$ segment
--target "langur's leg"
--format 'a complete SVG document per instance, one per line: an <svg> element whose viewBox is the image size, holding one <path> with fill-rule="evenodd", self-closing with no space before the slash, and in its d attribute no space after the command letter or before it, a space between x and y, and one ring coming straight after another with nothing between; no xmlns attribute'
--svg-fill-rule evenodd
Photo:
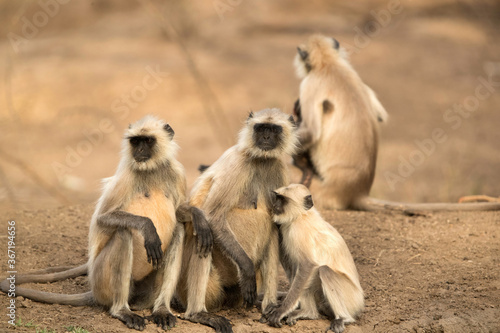
<svg viewBox="0 0 500 333"><path fill-rule="evenodd" d="M277 303L278 275L279 263L279 246L278 241L279 237L277 228L273 226L272 232L266 255L261 265L262 276L263 280L263 291L262 312L264 313L266 309L270 306L275 306Z"/></svg>
<svg viewBox="0 0 500 333"><path fill-rule="evenodd" d="M163 270L163 280L162 280L160 292L155 302L152 315L148 318L160 327L166 330L175 326L176 318L172 313L170 307L170 303L173 297L177 284L181 268L184 237L184 226L181 224L177 224L171 241L164 256L164 260L161 267Z"/></svg>
<svg viewBox="0 0 500 333"><path fill-rule="evenodd" d="M206 306L207 290L210 286L213 287L209 292L209 297L216 298L215 293L222 297L222 288L217 288L213 286L213 282L209 280L212 267L212 253L209 253L207 257L200 257L196 252L196 243L189 232L186 236L185 250L191 251L191 255L187 257L189 265L187 271L187 306L185 314L185 318L191 321L209 326L215 329L216 332L229 333L233 331L230 322L226 318L207 312Z"/></svg>
<svg viewBox="0 0 500 333"><path fill-rule="evenodd" d="M92 291L96 300L101 304L111 307L109 311L111 315L125 323L127 327L142 330L145 328L145 321L143 317L135 314L130 310L128 302L130 294L131 288L132 265L133 259L133 243L131 231L121 228L116 230L113 236L97 257L91 270L89 276Z"/></svg>

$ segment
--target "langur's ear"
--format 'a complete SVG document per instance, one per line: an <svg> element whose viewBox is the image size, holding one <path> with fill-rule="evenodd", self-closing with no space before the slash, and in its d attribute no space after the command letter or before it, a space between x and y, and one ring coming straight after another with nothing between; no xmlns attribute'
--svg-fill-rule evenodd
<svg viewBox="0 0 500 333"><path fill-rule="evenodd" d="M272 195L273 213L276 215L280 215L284 213L284 206L285 206L287 202L287 198L280 194L274 191L272 191Z"/></svg>
<svg viewBox="0 0 500 333"><path fill-rule="evenodd" d="M308 57L308 52L303 50L299 47L297 47L298 54L299 54L302 60L303 61L305 62Z"/></svg>
<svg viewBox="0 0 500 333"><path fill-rule="evenodd" d="M333 42L333 48L337 50L339 50L340 44L335 38L332 38Z"/></svg>
<svg viewBox="0 0 500 333"><path fill-rule="evenodd" d="M169 124L165 124L163 128L164 128L164 129L169 135L170 139L172 139L174 137L175 133L171 126Z"/></svg>
<svg viewBox="0 0 500 333"><path fill-rule="evenodd" d="M304 204L303 202L305 210L307 210L311 209L314 205L312 198L312 197L313 196L309 195L304 198Z"/></svg>
<svg viewBox="0 0 500 333"><path fill-rule="evenodd" d="M254 116L253 111L250 111L250 112L247 118L246 123L249 123L250 119L252 119Z"/></svg>

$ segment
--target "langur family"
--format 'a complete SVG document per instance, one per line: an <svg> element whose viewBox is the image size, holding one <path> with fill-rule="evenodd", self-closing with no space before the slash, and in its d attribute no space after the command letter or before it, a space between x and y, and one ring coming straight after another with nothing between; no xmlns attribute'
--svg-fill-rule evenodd
<svg viewBox="0 0 500 333"><path fill-rule="evenodd" d="M361 314L364 306L364 294L353 258L345 241L333 226L324 220L316 208L375 210L395 209L412 210L499 209L500 203L450 204L404 204L381 201L368 197L374 179L380 130L389 117L374 91L364 83L349 62L345 51L336 39L314 34L305 44L298 47L295 62L296 73L301 78L299 97L294 105L293 116L272 108L250 113L244 123L235 144L210 165L200 166L201 173L188 195L184 168L177 159L178 146L174 139L175 132L167 122L153 116L146 116L125 129L119 163L114 176L104 179L101 194L91 220L88 238L88 261L80 266L49 268L17 276L16 284L53 282L83 275L88 275L90 290L80 294L59 294L17 287L16 294L39 302L80 306L100 305L130 329L143 330L149 321L164 330L175 327L177 319L171 308L184 313L184 319L211 327L217 332L233 332L229 319L214 313L221 308L260 306L261 322L274 327L296 324L297 320L327 318L331 323L325 330L340 333ZM291 287L283 298L278 297L278 273L280 265L284 268ZM303 172L300 184L290 184L288 165L290 161ZM9 288L9 281L0 282L0 289L6 293ZM135 310L149 310L151 315L142 317Z"/></svg>

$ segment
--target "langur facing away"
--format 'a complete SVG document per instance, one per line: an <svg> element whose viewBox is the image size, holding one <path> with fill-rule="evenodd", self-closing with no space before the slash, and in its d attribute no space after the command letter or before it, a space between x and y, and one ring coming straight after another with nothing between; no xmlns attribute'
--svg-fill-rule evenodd
<svg viewBox="0 0 500 333"><path fill-rule="evenodd" d="M318 194L324 206L340 209L356 206L360 197L368 196L374 177L378 143L378 122L387 120L387 114L371 89L365 85L346 59L345 52L340 47L338 42L334 39L314 34L309 40L306 46L299 47L295 63L297 73L302 80L300 87L300 96L295 107L300 123L298 130L300 144L299 153L294 163L304 166L304 162L300 162L298 157L307 155L310 160L302 169L310 174L303 176L303 183L311 183L312 171L319 184ZM314 166L313 172L308 165Z"/></svg>
<svg viewBox="0 0 500 333"><path fill-rule="evenodd" d="M380 124L387 121L388 115L373 90L364 83L349 62L345 51L336 39L320 35L312 35L305 46L299 46L295 61L296 73L301 79L299 98L294 107L294 113L300 124L298 130L300 144L297 153L294 157L294 164L303 172L301 183L311 188L321 207L337 209L384 210L388 209L404 211L473 210L500 210L500 203L450 204L442 203L420 204L408 204L378 200L368 197L374 179L377 158Z"/></svg>

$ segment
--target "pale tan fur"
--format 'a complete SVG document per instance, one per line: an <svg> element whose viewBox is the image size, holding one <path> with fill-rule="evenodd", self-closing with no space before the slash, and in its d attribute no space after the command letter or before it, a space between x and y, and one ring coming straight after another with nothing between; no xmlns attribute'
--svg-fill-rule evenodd
<svg viewBox="0 0 500 333"><path fill-rule="evenodd" d="M463 204L445 203L411 204L379 200L368 197L374 178L376 166L380 124L387 122L388 114L378 99L374 91L364 83L348 61L345 50L341 47L337 50L338 43L331 38L320 35L312 35L305 45L301 46L295 60L295 66L298 77L302 79L299 98L302 121L298 131L300 143L298 154L308 153L317 175L312 182L311 189L320 205L325 208L342 209L351 208L365 210L395 210L404 212L465 210L469 211L500 210L500 203L490 200L486 203L471 203ZM304 173L302 182L307 185L311 179L311 173Z"/></svg>
<svg viewBox="0 0 500 333"><path fill-rule="evenodd" d="M372 90L366 86L343 54L343 49L337 50L333 47L332 39L321 35L313 35L301 49L309 54L304 61L298 54L295 63L297 73L302 80L300 87L300 101L302 120L298 132L303 151L309 150L312 162L320 176L317 180L318 184L313 184L312 190L325 206L337 209L345 209L355 205L359 199L368 195L373 181L376 163L378 142L378 119L387 120L387 113ZM333 110L324 113L323 106L324 101L329 101L333 106Z"/></svg>
<svg viewBox="0 0 500 333"><path fill-rule="evenodd" d="M280 225L280 231L282 235L282 247L286 258L293 267L301 266L312 272L304 289L300 296L301 309L307 309L312 314L306 315L297 313L296 318L310 318L317 314L316 304L312 309L310 303L314 301L314 296L318 292L317 288L322 288L324 296L332 308L336 318L342 318L345 323L353 322L355 317L364 308L364 298L357 271L351 254L344 240L335 228L325 221L314 207L307 210L304 206L304 199L311 194L305 186L297 184L292 185L278 189L274 191L287 199L283 214L274 215L274 222ZM301 274L311 274L303 270ZM305 306L306 302L310 306Z"/></svg>
<svg viewBox="0 0 500 333"><path fill-rule="evenodd" d="M147 216L152 220L162 241L162 249L166 248L170 240L171 235L176 222L175 209L185 201L186 184L183 166L175 158L178 147L174 141L169 140L163 128L164 122L152 116L146 116L125 132L122 148L122 158L115 175L103 181L103 193L98 202L91 221L89 236L89 263L91 267L94 260L109 239L110 235L103 233L99 228L96 221L98 216L114 210L123 210L136 215ZM172 184L162 184L160 177L150 185L156 189L151 193L157 200L149 200L144 197L143 189L134 188L134 181L133 170L154 170L159 164L168 160L176 177L176 182ZM152 135L157 138L158 154L154 159L139 163L132 158L129 144L127 139L136 135ZM134 246L141 258L134 259L138 261L146 258L143 236L134 231ZM142 271L139 267L134 266L134 274L147 275L152 269L150 264L146 271ZM163 192L166 188L172 194L172 198L166 198Z"/></svg>
<svg viewBox="0 0 500 333"><path fill-rule="evenodd" d="M77 306L99 304L108 307L111 315L121 320L130 328L141 330L145 327L145 318L133 313L130 309L153 309L149 320L166 330L175 325L175 318L170 310L170 303L176 289L181 267L185 222L192 236L196 232L196 237L192 237L198 254L203 256L212 249L211 232L203 213L185 202L186 181L182 165L176 160L177 144L173 141L174 131L169 125L153 116L147 116L129 127L124 136L120 163L115 175L103 181L103 189L91 221L89 233L89 259L87 263L75 268L59 267L20 276L16 280L17 284L35 282L52 282L88 273L91 291L82 294L70 295L44 292L20 287L16 289L16 294L36 301L54 304L67 304ZM6 280L0 283L0 289L5 292L8 285Z"/></svg>
<svg viewBox="0 0 500 333"><path fill-rule="evenodd" d="M177 223L175 213L180 204L185 202L186 183L183 167L175 158L178 147L163 128L166 123L152 116L147 116L131 126L125 133L122 150L122 157L115 175L104 180L103 192L92 217L89 234L89 280L93 294L98 303L111 307L110 311L112 315L117 315L124 308L129 309L128 303L130 283L122 284L121 299L117 300L114 291L120 284L115 278L114 266L120 265L123 272L130 272L120 279L139 281L153 272L153 266L148 262L142 233L137 230L110 232L103 229L97 221L100 216L113 211L124 211L135 215L148 217L152 220L162 244L162 250L166 251L169 246ZM157 138L153 157L145 162L138 162L133 159L128 138L139 135L148 135ZM169 309L172 295L177 281L169 281L173 285L167 290L163 287L155 303L155 311L162 305ZM174 267L168 267L174 272L167 272L175 277L180 270L180 252L178 261L173 263ZM137 183L136 171L148 171L151 175ZM110 243L122 242L120 249L126 253L109 249ZM119 236L119 241L113 239Z"/></svg>
<svg viewBox="0 0 500 333"><path fill-rule="evenodd" d="M235 238L255 267L256 275L262 275L261 290L264 294L262 309L277 302L277 274L279 262L278 237L277 227L272 224L270 212L270 199L271 191L276 184L284 185L288 183L286 161L295 150L296 144L295 128L288 116L277 109L268 109L256 113L249 117L240 133L238 143L230 148L199 177L191 191L190 204L203 209L206 213L216 239L220 245L216 242L212 256L207 260L199 258L194 254L192 241L187 233L179 291L182 302L187 305L186 317L192 320L197 313L215 309L225 301L227 295L223 295L223 288L237 286L241 273L234 261L228 258L228 250L222 250L229 238ZM252 137L254 124L267 123L283 126L281 145L268 152L257 148Z"/></svg>
<svg viewBox="0 0 500 333"><path fill-rule="evenodd" d="M178 223L177 214L182 215L182 223L198 220L197 227L201 234L207 235L202 212L192 209L185 202L186 183L183 167L175 158L178 145L172 140L174 132L165 122L152 116L147 116L129 127L124 136L120 163L115 175L104 180L102 193L91 220L89 235L89 258L87 263L76 268L51 268L35 274L19 275L18 284L33 282L50 282L82 275L88 273L91 292L72 295L45 292L24 288L16 288L16 294L36 301L54 304L67 304L75 306L98 304L108 307L111 315L121 320L130 328L141 330L145 328L145 319L131 311L130 300L135 309L153 308L151 320L165 329L175 326L175 318L170 310L170 303L176 287L180 269L184 236L184 224ZM130 140L133 136L136 143L136 152L143 162L136 161ZM204 248L211 247L211 235L202 242ZM5 291L5 281L0 284L0 290ZM191 218L186 215L191 212ZM150 253L145 250L146 245Z"/></svg>

